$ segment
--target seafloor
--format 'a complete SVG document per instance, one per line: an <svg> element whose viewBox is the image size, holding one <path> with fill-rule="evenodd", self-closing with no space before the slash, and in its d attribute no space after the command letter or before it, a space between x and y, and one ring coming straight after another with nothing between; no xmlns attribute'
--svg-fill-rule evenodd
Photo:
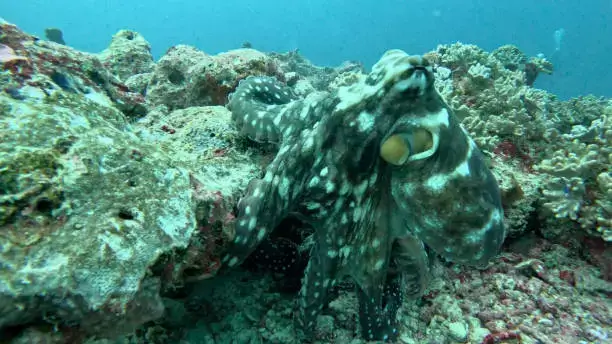
<svg viewBox="0 0 612 344"><path fill-rule="evenodd" d="M276 77L301 98L317 92L334 92L359 80L366 72L358 62L348 62L334 68L314 66L298 52L262 53L247 43L241 48L212 56L187 45L172 46L157 62L152 59L148 42L136 31L118 31L107 49L95 55L24 33L12 23L0 22L0 343L297 343L294 320L301 277L308 258L311 229L297 219L287 218L264 243L262 254L253 255L241 268L220 270L220 259L233 238L237 203L250 180L259 176L275 154L275 146L250 141L237 130L225 103L240 81L251 75ZM612 100L587 95L565 101L532 86L538 76L555 73L546 59L525 56L517 47L505 45L490 53L470 44L441 45L424 55L435 66L436 86L481 149L501 187L507 237L501 254L481 270L435 259L428 288L420 298L405 301L399 313L400 343L612 343L612 171ZM335 287L330 301L317 318L312 343L365 343L360 334L356 295L350 278Z"/></svg>

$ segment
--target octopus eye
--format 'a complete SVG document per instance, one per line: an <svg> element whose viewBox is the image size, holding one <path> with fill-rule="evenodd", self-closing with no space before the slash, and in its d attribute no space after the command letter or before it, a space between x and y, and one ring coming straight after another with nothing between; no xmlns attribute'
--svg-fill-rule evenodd
<svg viewBox="0 0 612 344"><path fill-rule="evenodd" d="M411 132L395 134L386 139L381 146L380 151L381 158L387 162L394 165L403 165L410 157L430 150L433 146L434 142L433 135L427 130L422 128L418 128Z"/></svg>

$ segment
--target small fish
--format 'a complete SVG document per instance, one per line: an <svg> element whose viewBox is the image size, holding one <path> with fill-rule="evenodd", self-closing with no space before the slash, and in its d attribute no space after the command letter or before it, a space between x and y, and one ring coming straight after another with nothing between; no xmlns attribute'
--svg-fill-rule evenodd
<svg viewBox="0 0 612 344"><path fill-rule="evenodd" d="M56 28L46 28L45 31L45 36L47 40L54 42L59 44L66 45L66 44L63 38L63 33L60 29Z"/></svg>

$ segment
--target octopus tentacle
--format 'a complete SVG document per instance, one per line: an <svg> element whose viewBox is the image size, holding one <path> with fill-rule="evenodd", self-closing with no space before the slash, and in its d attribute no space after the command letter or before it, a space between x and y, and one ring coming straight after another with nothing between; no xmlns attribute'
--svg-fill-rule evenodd
<svg viewBox="0 0 612 344"><path fill-rule="evenodd" d="M256 179L250 182L245 195L238 203L238 216L235 225L235 233L233 244L221 261L231 267L242 263L246 258L290 212L300 195L301 181L297 173L300 160L290 156L296 154L295 149L281 149L275 158L268 166L263 179Z"/></svg>
<svg viewBox="0 0 612 344"><path fill-rule="evenodd" d="M377 198L381 200L377 205L374 212L362 224L366 229L359 231L368 238L360 237L359 242L370 243L366 245L360 245L351 259L356 264L348 264L348 272L353 278L357 284L360 310L360 321L363 337L369 340L394 340L399 333L396 322L396 314L403 300L403 267L398 266L398 260L392 256L394 250L398 251L394 233L402 233L405 229L401 220L397 215L389 193L384 188Z"/></svg>
<svg viewBox="0 0 612 344"><path fill-rule="evenodd" d="M382 279L380 285L367 290L358 287L358 296L360 315L359 319L363 337L368 340L373 340L392 341L396 339L399 333L397 326L396 315L397 311L401 305L403 293L401 286L401 279L398 274L389 279Z"/></svg>
<svg viewBox="0 0 612 344"><path fill-rule="evenodd" d="M426 251L422 242L412 235L406 235L395 240L392 250L391 257L392 267L389 272L390 275L402 275L404 287L401 289L405 292L406 296L414 299L420 296L425 289L431 277L430 272L430 266L431 260Z"/></svg>
<svg viewBox="0 0 612 344"><path fill-rule="evenodd" d="M306 336L310 336L318 315L328 300L330 289L336 285L337 280L329 277L336 276L339 262L337 253L338 249L333 243L327 244L323 241L317 240L310 253L311 258L308 263L302 283L302 287L299 294L300 296L298 320L299 327L304 331Z"/></svg>
<svg viewBox="0 0 612 344"><path fill-rule="evenodd" d="M283 138L297 135L301 129L310 126L319 120L324 114L325 107L318 106L322 100L327 98L327 93L321 92L308 95L305 99L299 99L294 93L292 89L272 77L258 76L251 76L241 81L236 91L229 96L228 108L232 111L232 117L239 129L241 134L245 135L257 142L266 142L280 144Z"/></svg>
<svg viewBox="0 0 612 344"><path fill-rule="evenodd" d="M240 82L236 92L232 93L229 98L228 107L232 112L232 118L240 129L241 133L258 142L264 142L279 143L281 139L283 129L291 125L292 118L288 115L293 111L289 111L290 103L298 100L298 104L291 105L298 108L301 107L297 97L289 87L283 85L274 78L261 76L250 76Z"/></svg>

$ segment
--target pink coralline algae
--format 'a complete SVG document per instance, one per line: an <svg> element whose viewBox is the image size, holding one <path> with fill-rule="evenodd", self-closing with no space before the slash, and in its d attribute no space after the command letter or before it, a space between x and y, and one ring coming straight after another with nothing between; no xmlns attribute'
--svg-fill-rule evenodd
<svg viewBox="0 0 612 344"><path fill-rule="evenodd" d="M18 56L16 54L12 48L6 45L2 44L0 44L0 62L4 63L9 62L14 60L25 59L24 57Z"/></svg>
<svg viewBox="0 0 612 344"><path fill-rule="evenodd" d="M21 63L27 64L28 60L27 58L19 55L9 46L4 44L0 44L0 61L3 70L11 70L16 74L20 74L17 66Z"/></svg>

